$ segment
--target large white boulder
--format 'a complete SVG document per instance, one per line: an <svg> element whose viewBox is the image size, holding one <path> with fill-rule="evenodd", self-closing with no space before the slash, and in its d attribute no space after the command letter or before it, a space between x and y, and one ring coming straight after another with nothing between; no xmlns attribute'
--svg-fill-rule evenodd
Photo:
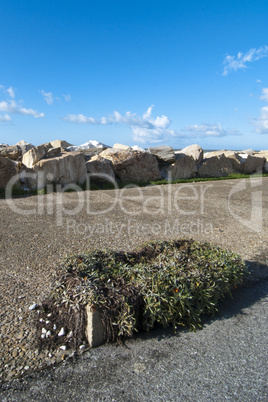
<svg viewBox="0 0 268 402"><path fill-rule="evenodd" d="M116 177L123 182L147 182L151 180L156 180L160 179L160 172L158 167L158 163L154 155L148 153L135 151L129 151L110 148L100 153L100 156L111 161L114 172Z"/></svg>
<svg viewBox="0 0 268 402"><path fill-rule="evenodd" d="M123 150L127 150L127 151L131 149L129 146L123 144L117 143L116 142L113 146L113 148Z"/></svg>
<svg viewBox="0 0 268 402"><path fill-rule="evenodd" d="M198 145L196 144L192 144L194 145L190 145L184 148L180 151L176 151L174 156L182 154L189 156L191 156L197 164L198 165L200 164L203 159L203 149Z"/></svg>
<svg viewBox="0 0 268 402"><path fill-rule="evenodd" d="M46 156L48 149L52 148L51 147L50 143L46 144L40 145L30 149L29 151L24 154L22 158L22 162L25 166L29 168L33 168L35 164Z"/></svg>
<svg viewBox="0 0 268 402"><path fill-rule="evenodd" d="M146 152L145 149L144 149L138 145L133 145L135 146L131 146L131 149L134 151Z"/></svg>
<svg viewBox="0 0 268 402"><path fill-rule="evenodd" d="M109 148L108 146L104 144L94 140L91 140L83 144L76 146L70 146L66 148L69 151L78 151L87 149L92 148L100 148L104 149Z"/></svg>
<svg viewBox="0 0 268 402"><path fill-rule="evenodd" d="M36 187L40 188L44 188L48 183L58 183L64 185L72 183L76 183L81 184L85 182L87 176L87 172L86 165L83 155L78 153L66 152L60 156L52 158L47 159L43 159L35 163L34 168L34 172L37 173L38 183L36 183Z"/></svg>

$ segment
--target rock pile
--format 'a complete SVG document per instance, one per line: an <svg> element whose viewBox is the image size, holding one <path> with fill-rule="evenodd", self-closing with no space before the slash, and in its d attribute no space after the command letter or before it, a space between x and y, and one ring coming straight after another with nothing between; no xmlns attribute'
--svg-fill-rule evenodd
<svg viewBox="0 0 268 402"><path fill-rule="evenodd" d="M51 142L37 146L22 141L12 146L5 144L0 144L0 188L5 188L10 179L17 175L18 179L16 184L23 187L36 188L42 188L51 183L65 185L72 183L82 184L89 177L95 180L104 181L132 182L136 183L162 179L176 180L200 177L216 177L227 176L234 173L252 174L258 172L268 173L268 151L255 152L250 150L236 152L224 150L205 153L199 145L191 145L179 151L174 151L172 147L166 146L151 147L147 151L137 146L131 147L117 143L111 148L97 141L89 141L84 144L77 146L72 145L65 141L56 140Z"/></svg>

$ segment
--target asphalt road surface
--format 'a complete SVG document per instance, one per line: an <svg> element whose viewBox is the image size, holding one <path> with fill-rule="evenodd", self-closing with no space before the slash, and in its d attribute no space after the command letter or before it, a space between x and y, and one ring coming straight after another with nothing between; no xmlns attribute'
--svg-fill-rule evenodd
<svg viewBox="0 0 268 402"><path fill-rule="evenodd" d="M207 321L203 329L196 332L189 332L181 329L176 334L171 330L158 329L148 334L143 334L128 341L125 346L105 345L85 353L79 358L11 382L3 384L1 389L1 401L205 401L268 401L268 283L267 279L235 291L232 299L226 300L220 307L220 312L211 321Z"/></svg>
<svg viewBox="0 0 268 402"><path fill-rule="evenodd" d="M268 178L243 181L214 182L207 184L198 183L184 186L176 185L171 187L170 198L168 187L163 187L164 197L153 198L159 193L159 187L142 189L144 196L136 195L131 188L119 197L124 197L124 204L117 204L112 211L108 209L113 192L97 192L92 195L93 202L90 216L79 210L76 215L65 218L60 215L76 199L76 194L66 194L66 208L56 210L58 215L43 214L27 216L9 210L4 201L0 205L2 209L1 218L3 223L0 234L3 238L2 278L2 284L12 285L12 280L21 276L29 279L30 298L34 293L35 282L46 288L49 281L48 270L66 250L78 251L86 246L103 246L130 249L144 240L175 238L182 235L214 243L240 253L244 259L250 261L250 267L254 274L247 286L234 292L233 299L225 300L219 307L219 313L211 319L206 321L203 329L193 333L180 328L175 335L172 329L157 329L149 333L141 334L126 342L125 346L105 345L55 366L0 385L0 401L204 401L268 401L268 246L267 210L268 196ZM108 226L94 231L92 225L104 222L107 217ZM93 206L98 210L102 207L108 213L101 216L94 215ZM26 199L28 208L34 207L37 197ZM12 306L6 302L6 313L7 319ZM26 310L31 302L29 297L24 304ZM23 200L18 200L15 204L22 208ZM24 259L30 267L27 274ZM116 234L111 224L118 225ZM41 280L33 282L30 275ZM158 228L167 229L166 235ZM162 198L165 202L163 209L161 203ZM159 202L164 214L160 213ZM41 198L51 202L51 198ZM45 205L49 212L50 204ZM9 275L5 282L6 271Z"/></svg>

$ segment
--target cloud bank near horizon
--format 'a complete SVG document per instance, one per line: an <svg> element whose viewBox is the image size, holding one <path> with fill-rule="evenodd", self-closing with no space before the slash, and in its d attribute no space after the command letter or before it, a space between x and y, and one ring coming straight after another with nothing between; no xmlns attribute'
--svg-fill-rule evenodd
<svg viewBox="0 0 268 402"><path fill-rule="evenodd" d="M247 68L247 64L259 60L268 56L268 46L266 45L257 49L255 48L250 49L250 50L245 53L242 52L238 52L236 56L232 56L227 54L223 62L224 66L224 70L222 74L224 76L228 75L231 71L236 71L241 69L245 69Z"/></svg>
<svg viewBox="0 0 268 402"><path fill-rule="evenodd" d="M172 122L170 118L164 115L154 118L152 115L154 105L151 105L141 117L134 113L128 111L123 115L116 111L111 115L97 119L80 114L76 115L72 114L67 115L64 120L72 123L98 125L104 125L117 124L127 126L132 129L133 140L142 144L151 143L157 143L165 141L172 138L216 137L220 137L230 135L239 135L240 132L224 130L219 123L215 124L211 124L195 125L187 127L180 131L176 131L169 128Z"/></svg>

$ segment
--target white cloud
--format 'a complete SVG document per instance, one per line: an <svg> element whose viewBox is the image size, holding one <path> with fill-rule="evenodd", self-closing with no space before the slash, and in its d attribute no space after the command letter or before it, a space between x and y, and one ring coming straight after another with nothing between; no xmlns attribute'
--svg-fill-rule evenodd
<svg viewBox="0 0 268 402"><path fill-rule="evenodd" d="M268 56L268 46L265 45L257 49L255 48L251 49L246 53L238 52L237 56L226 55L223 64L224 64L224 68L223 75L226 76L229 72L247 68L247 63L253 62Z"/></svg>
<svg viewBox="0 0 268 402"><path fill-rule="evenodd" d="M157 116L155 120L151 115L153 106L150 106L147 110L142 117L136 115L136 114L129 111L122 115L117 111L107 117L101 117L100 119L96 119L92 117L87 117L81 114L76 115L70 114L63 119L74 123L107 125L108 124L118 124L127 125L131 127L140 127L150 129L158 128L163 129L167 129L171 123L171 121L168 117L163 115L161 117Z"/></svg>
<svg viewBox="0 0 268 402"><path fill-rule="evenodd" d="M0 115L0 122L4 122L11 121L11 117L7 114L2 114L4 115Z"/></svg>
<svg viewBox="0 0 268 402"><path fill-rule="evenodd" d="M197 137L221 137L229 135L241 135L241 133L235 130L227 130L223 129L221 125L219 123L213 124L205 124L207 123L200 125L194 125L186 127L186 128L182 131L188 133L192 136Z"/></svg>
<svg viewBox="0 0 268 402"><path fill-rule="evenodd" d="M44 113L40 113L32 109L27 109L20 106L22 105L18 105L15 100L11 100L9 101L0 101L0 112L3 112L13 114L29 115L34 117L37 118L44 117Z"/></svg>
<svg viewBox="0 0 268 402"><path fill-rule="evenodd" d="M16 113L17 105L15 101L13 100L12 100L8 102L4 101L1 101L0 104L0 112L15 113Z"/></svg>
<svg viewBox="0 0 268 402"><path fill-rule="evenodd" d="M256 128L257 133L262 134L268 134L268 106L265 106L261 108L259 117L256 118L252 120L252 124L254 124ZM262 91L262 95L260 96L260 100L264 100L267 104L268 102L268 88L263 88Z"/></svg>
<svg viewBox="0 0 268 402"><path fill-rule="evenodd" d="M260 134L268 134L268 106L266 106L261 108L260 115L256 120L255 123L257 131Z"/></svg>
<svg viewBox="0 0 268 402"><path fill-rule="evenodd" d="M152 116L153 106L152 104L142 116L137 116L135 113L127 112L123 115L116 111L111 115L97 119L80 114L76 115L70 114L63 119L72 123L98 125L118 124L130 127L132 131L134 141L145 144L153 143L166 142L171 138L189 138L212 137L220 137L230 135L241 135L238 131L232 130L234 131L223 129L219 123L213 125L213 124L194 125L187 127L179 132L169 128L171 124L171 119L164 115L155 118Z"/></svg>
<svg viewBox="0 0 268 402"><path fill-rule="evenodd" d="M52 92L46 92L43 90L41 90L41 94L43 95L44 99L48 105L52 105L53 103L53 97Z"/></svg>
<svg viewBox="0 0 268 402"><path fill-rule="evenodd" d="M82 114L75 115L71 114L68 115L68 116L63 119L72 123L85 124L103 124L99 121L96 121L95 119L91 117L87 117Z"/></svg>
<svg viewBox="0 0 268 402"><path fill-rule="evenodd" d="M265 101L268 102L268 88L263 88L262 90L262 94L260 98L260 99Z"/></svg>
<svg viewBox="0 0 268 402"><path fill-rule="evenodd" d="M253 121L253 123L256 127L257 132L260 134L268 134L268 106L265 106L261 108L259 117ZM262 90L262 94L260 97L261 100L263 100L268 103L268 88L263 88Z"/></svg>
<svg viewBox="0 0 268 402"><path fill-rule="evenodd" d="M67 102L71 101L71 97L70 94L64 94L62 95L66 102Z"/></svg>
<svg viewBox="0 0 268 402"><path fill-rule="evenodd" d="M10 86L7 90L7 92L11 98L15 98L15 93L13 88L11 87Z"/></svg>
<svg viewBox="0 0 268 402"><path fill-rule="evenodd" d="M44 113L40 113L32 109L20 108L19 108L17 112L21 114L26 115L33 116L35 118L40 118L45 116Z"/></svg>
<svg viewBox="0 0 268 402"><path fill-rule="evenodd" d="M117 124L129 126L132 129L134 140L142 143L149 142L158 142L162 141L165 136L169 135L173 135L173 131L168 129L171 123L171 121L168 117L164 115L153 118L152 115L153 105L146 110L142 117L128 111L123 115L116 111L111 115L107 117L101 117L100 119L96 119L92 117L88 117L81 114L75 115L71 114L65 117L64 120L74 123L100 125Z"/></svg>

